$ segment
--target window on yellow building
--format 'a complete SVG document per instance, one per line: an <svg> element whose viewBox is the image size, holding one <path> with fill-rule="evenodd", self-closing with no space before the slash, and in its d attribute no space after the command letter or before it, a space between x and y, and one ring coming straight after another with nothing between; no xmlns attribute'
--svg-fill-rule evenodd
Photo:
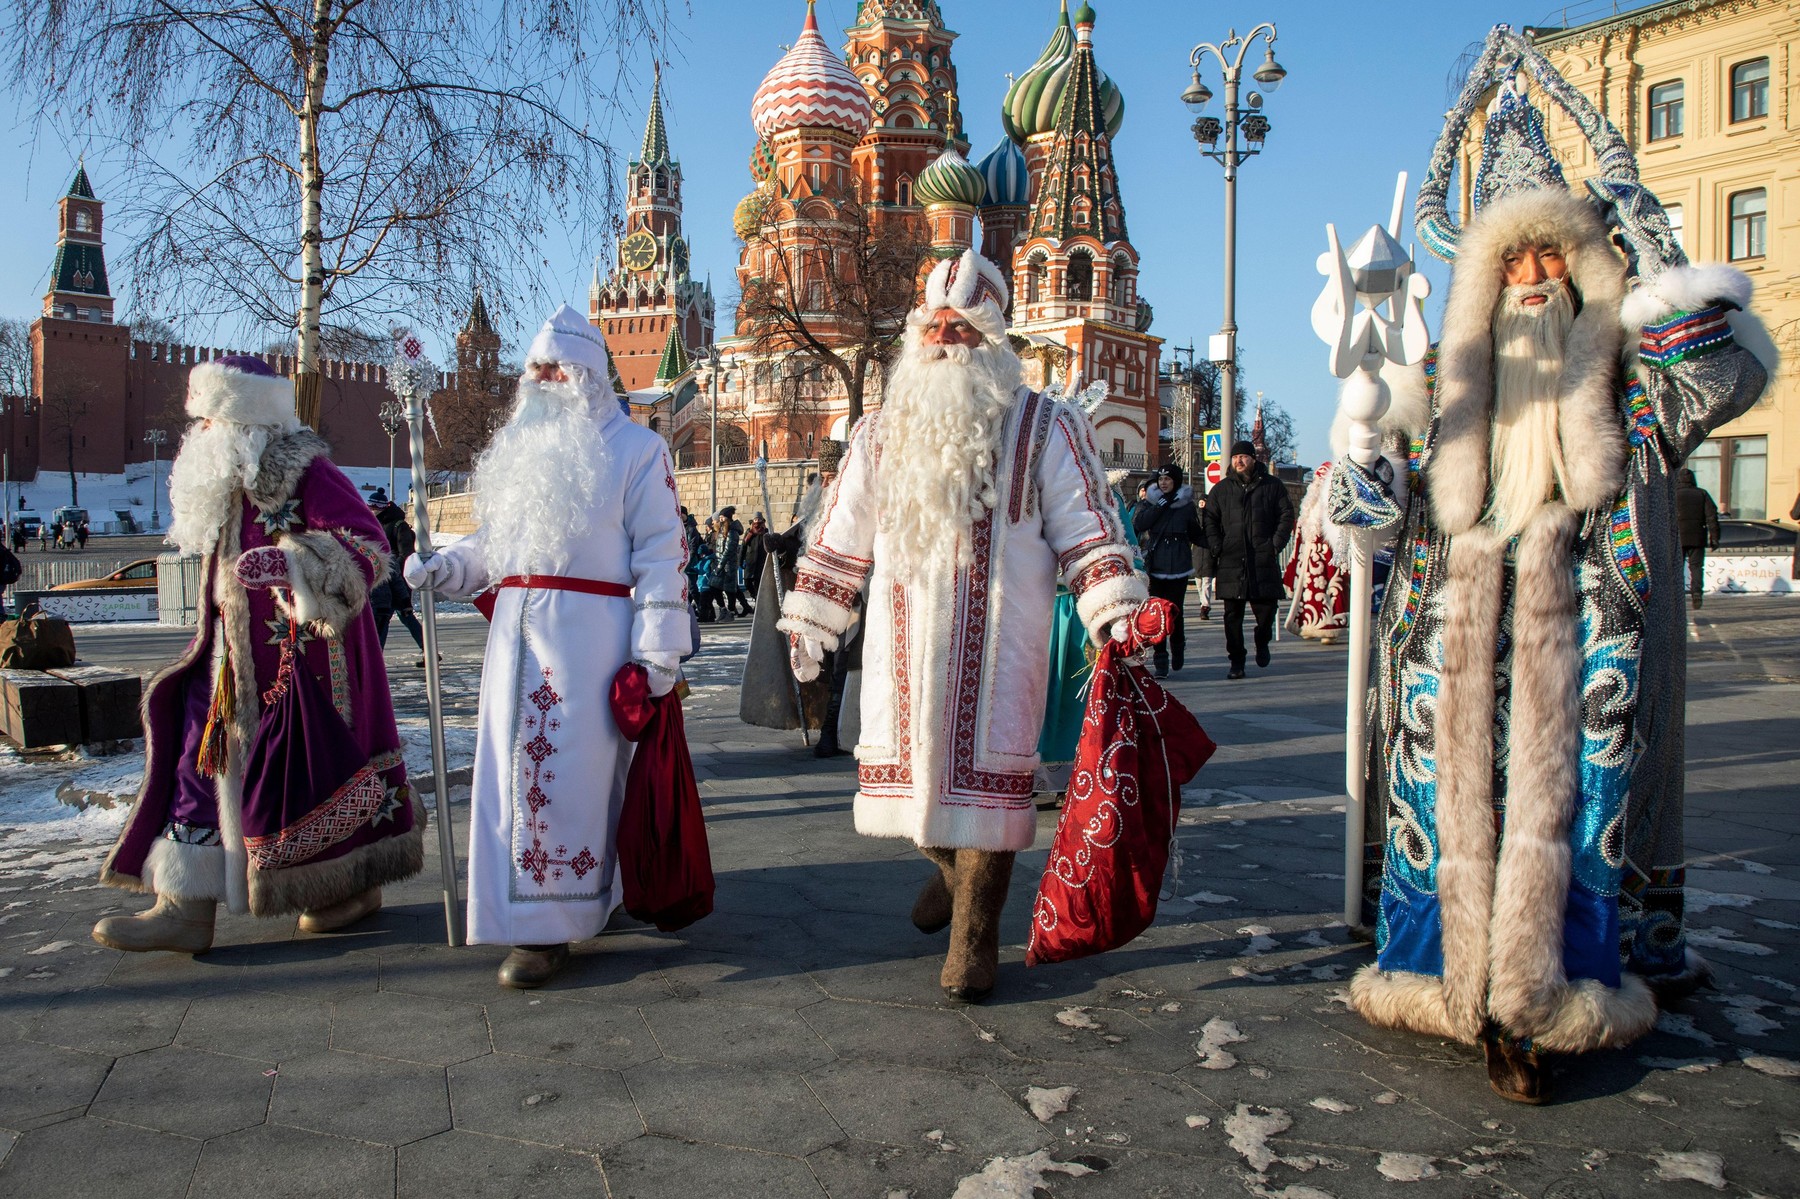
<svg viewBox="0 0 1800 1199"><path fill-rule="evenodd" d="M1730 260L1764 258L1767 253L1767 191L1761 188L1733 194L1729 200Z"/></svg>
<svg viewBox="0 0 1800 1199"><path fill-rule="evenodd" d="M1649 142L1682 136L1684 128L1684 81L1676 80L1651 86L1648 95L1649 122L1647 135Z"/></svg>
<svg viewBox="0 0 1800 1199"><path fill-rule="evenodd" d="M1684 213L1681 204L1670 204L1665 206L1665 211L1676 245L1685 250L1684 227Z"/></svg>
<svg viewBox="0 0 1800 1199"><path fill-rule="evenodd" d="M1764 57L1734 65L1731 72L1731 119L1734 123L1768 116L1770 60Z"/></svg>

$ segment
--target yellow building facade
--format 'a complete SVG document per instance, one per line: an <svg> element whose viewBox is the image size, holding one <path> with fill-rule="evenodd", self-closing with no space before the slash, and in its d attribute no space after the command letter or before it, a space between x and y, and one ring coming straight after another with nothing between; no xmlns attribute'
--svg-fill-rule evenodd
<svg viewBox="0 0 1800 1199"><path fill-rule="evenodd" d="M1794 62L1800 55L1800 4L1792 0L1667 0L1566 30L1532 30L1534 44L1620 128L1637 155L1644 184L1663 202L1691 261L1729 263L1750 275L1756 286L1755 309L1783 351L1785 370L1753 410L1725 427L1691 456L1688 463L1725 512L1745 518L1786 519L1800 491L1800 85ZM1549 138L1573 183L1594 172L1593 154L1573 123L1553 104L1545 104Z"/></svg>

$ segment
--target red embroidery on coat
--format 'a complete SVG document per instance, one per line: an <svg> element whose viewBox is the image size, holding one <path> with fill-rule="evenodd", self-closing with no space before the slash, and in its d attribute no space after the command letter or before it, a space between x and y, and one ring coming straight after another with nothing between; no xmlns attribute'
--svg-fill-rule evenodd
<svg viewBox="0 0 1800 1199"><path fill-rule="evenodd" d="M1070 590L1079 596L1094 586L1109 579L1132 576L1135 572L1121 557L1109 555L1094 562L1080 571L1070 585Z"/></svg>
<svg viewBox="0 0 1800 1199"><path fill-rule="evenodd" d="M912 701L910 671L910 620L905 589L900 583L891 584L892 651L893 661L896 729L895 762L887 764L858 764L859 789L872 794L881 791L893 792L899 798L910 798L912 782L912 751L911 721Z"/></svg>
<svg viewBox="0 0 1800 1199"><path fill-rule="evenodd" d="M549 711L563 700L551 684L552 670L543 668L543 682L525 697L536 711L522 716L523 731L534 733L520 748L531 761L530 780L524 799L530 811L525 823L532 836L532 846L521 854L518 867L541 887L548 878L561 880L565 868L572 871L579 880L600 864L589 848L585 847L571 857L565 845L556 845L553 852L545 849L543 839L551 830L542 812L552 804L542 784L554 781L555 773L544 769L545 762L558 751L549 734L560 731L560 722L552 717Z"/></svg>
<svg viewBox="0 0 1800 1199"><path fill-rule="evenodd" d="M797 576L794 591L816 595L837 607L853 610L858 596L858 590L803 568Z"/></svg>
<svg viewBox="0 0 1800 1199"><path fill-rule="evenodd" d="M306 862L321 852L343 841L366 824L381 806L386 796L385 784L373 763L360 770L325 802L293 824L270 835L245 837L245 846L252 863L260 870L282 869Z"/></svg>
<svg viewBox="0 0 1800 1199"><path fill-rule="evenodd" d="M953 634L951 686L953 690L950 717L951 751L950 776L943 802L963 806L1014 809L1028 805L1033 791L1033 774L982 770L976 766L981 686L988 621L987 616L992 590L992 512L987 512L971 529L973 561L958 577L958 612Z"/></svg>
<svg viewBox="0 0 1800 1199"><path fill-rule="evenodd" d="M1010 523L1019 523L1024 513L1024 502L1029 489L1031 458L1030 450L1037 410L1041 402L1040 393L1032 392L1027 397L1016 430L1016 441L1008 513Z"/></svg>

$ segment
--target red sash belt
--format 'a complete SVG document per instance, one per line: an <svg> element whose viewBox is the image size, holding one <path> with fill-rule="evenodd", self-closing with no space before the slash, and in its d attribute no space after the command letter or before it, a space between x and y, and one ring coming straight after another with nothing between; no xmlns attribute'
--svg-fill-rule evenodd
<svg viewBox="0 0 1800 1199"><path fill-rule="evenodd" d="M575 577L533 574L508 576L473 598L473 605L490 621L499 590L509 588L523 588L567 591L621 598L631 598L631 588L623 584Z"/></svg>

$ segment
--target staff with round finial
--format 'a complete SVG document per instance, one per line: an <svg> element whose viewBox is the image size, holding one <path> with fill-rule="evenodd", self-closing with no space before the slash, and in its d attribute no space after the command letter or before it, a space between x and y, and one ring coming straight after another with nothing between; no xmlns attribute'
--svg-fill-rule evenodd
<svg viewBox="0 0 1800 1199"><path fill-rule="evenodd" d="M463 944L462 912L456 872L457 864L447 781L434 590L428 585L420 589L422 600L423 641L431 757L435 789L433 803L438 832L447 942L453 948ZM427 497L427 481L424 460L424 400L437 373L416 333L402 329L395 332L395 359L389 373L389 386L404 405L410 435L411 493L418 555L427 559L433 552Z"/></svg>
<svg viewBox="0 0 1800 1199"><path fill-rule="evenodd" d="M803 690L799 681L790 671L788 675L796 707L797 718L804 745L810 749L811 745ZM758 456L755 462L766 516L771 522L775 516L767 481L768 461L765 453ZM771 574L773 578L778 614L785 597L780 562L775 555L771 555Z"/></svg>

